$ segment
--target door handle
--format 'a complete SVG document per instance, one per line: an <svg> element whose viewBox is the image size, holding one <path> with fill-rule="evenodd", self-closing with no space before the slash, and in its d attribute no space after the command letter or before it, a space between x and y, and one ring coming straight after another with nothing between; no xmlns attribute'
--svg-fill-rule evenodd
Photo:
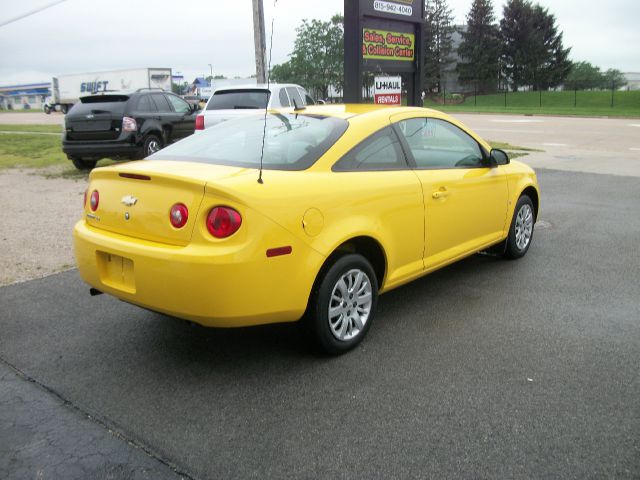
<svg viewBox="0 0 640 480"><path fill-rule="evenodd" d="M441 199L445 198L449 196L449 193L444 187L432 193L432 197L435 199Z"/></svg>

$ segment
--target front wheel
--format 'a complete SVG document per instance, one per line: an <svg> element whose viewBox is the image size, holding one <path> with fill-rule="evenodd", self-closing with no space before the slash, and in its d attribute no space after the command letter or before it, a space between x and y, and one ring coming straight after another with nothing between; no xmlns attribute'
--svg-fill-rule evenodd
<svg viewBox="0 0 640 480"><path fill-rule="evenodd" d="M345 353L360 343L368 331L374 318L378 295L378 283L373 269L367 259L358 254L348 254L339 258L324 274L313 293L305 321L313 341L326 353L335 355Z"/></svg>
<svg viewBox="0 0 640 480"><path fill-rule="evenodd" d="M532 239L534 229L535 217L533 204L529 196L523 194L517 202L506 243L504 257L511 259L515 259L523 257L529 249Z"/></svg>
<svg viewBox="0 0 640 480"><path fill-rule="evenodd" d="M51 113L51 109L49 105L45 105L44 107L44 111L46 114L50 114Z"/></svg>

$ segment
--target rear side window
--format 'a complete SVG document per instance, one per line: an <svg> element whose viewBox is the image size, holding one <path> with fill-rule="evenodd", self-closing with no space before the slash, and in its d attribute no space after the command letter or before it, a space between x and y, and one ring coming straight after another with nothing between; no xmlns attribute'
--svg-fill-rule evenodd
<svg viewBox="0 0 640 480"><path fill-rule="evenodd" d="M238 109L264 109L267 105L269 97L269 91L262 89L239 89L237 90L226 90L215 92L207 105L207 110Z"/></svg>
<svg viewBox="0 0 640 480"><path fill-rule="evenodd" d="M279 99L281 106L286 107L287 107L291 106L287 95L285 90L284 89L280 89L279 95Z"/></svg>
<svg viewBox="0 0 640 480"><path fill-rule="evenodd" d="M297 88L293 87L286 87L286 90L288 94L291 99L292 105L294 102L300 107L305 105L299 92Z"/></svg>
<svg viewBox="0 0 640 480"><path fill-rule="evenodd" d="M156 107L159 112L166 113L171 113L173 112L170 105L169 104L164 95L158 94L160 95L151 95L152 100L156 106Z"/></svg>
<svg viewBox="0 0 640 480"><path fill-rule="evenodd" d="M304 96L305 101L307 105L314 105L315 103L315 101L313 99L309 94L305 93Z"/></svg>
<svg viewBox="0 0 640 480"><path fill-rule="evenodd" d="M172 95L167 95L167 97L170 102L173 106L174 110L178 113L189 113L191 110L188 104L188 103L177 97Z"/></svg>
<svg viewBox="0 0 640 480"><path fill-rule="evenodd" d="M408 169L408 165L406 162L399 140L397 136L391 127L386 127L367 138L355 147L334 165L332 171L367 171Z"/></svg>
<svg viewBox="0 0 640 480"><path fill-rule="evenodd" d="M155 104L151 100L150 96L142 96L139 100L137 106L137 111L144 113L151 113L157 111Z"/></svg>

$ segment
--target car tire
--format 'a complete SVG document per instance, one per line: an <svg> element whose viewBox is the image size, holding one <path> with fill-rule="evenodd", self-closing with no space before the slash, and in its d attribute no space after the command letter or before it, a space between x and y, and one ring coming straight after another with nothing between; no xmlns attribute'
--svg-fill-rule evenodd
<svg viewBox="0 0 640 480"><path fill-rule="evenodd" d="M68 109L67 105L64 104L60 106L60 109L61 113L66 114L68 110Z"/></svg>
<svg viewBox="0 0 640 480"><path fill-rule="evenodd" d="M69 157L75 167L79 170L85 171L86 170L92 170L96 165L97 161L95 160L83 160L82 158L74 157Z"/></svg>
<svg viewBox="0 0 640 480"><path fill-rule="evenodd" d="M303 320L306 332L312 341L323 353L337 355L347 352L360 343L368 331L374 318L378 295L378 283L374 270L366 258L358 254L347 254L336 260L321 276L315 286L307 312Z"/></svg>
<svg viewBox="0 0 640 480"><path fill-rule="evenodd" d="M532 200L526 195L522 195L517 202L512 219L504 253L504 257L510 259L517 259L523 257L527 252L531 244L533 236L535 221L535 212Z"/></svg>
<svg viewBox="0 0 640 480"><path fill-rule="evenodd" d="M51 109L47 104L46 106L45 104L44 109L45 114L49 114L51 113Z"/></svg>
<svg viewBox="0 0 640 480"><path fill-rule="evenodd" d="M162 149L163 145L162 140L158 136L154 134L146 135L143 145L142 154L142 158L145 158Z"/></svg>

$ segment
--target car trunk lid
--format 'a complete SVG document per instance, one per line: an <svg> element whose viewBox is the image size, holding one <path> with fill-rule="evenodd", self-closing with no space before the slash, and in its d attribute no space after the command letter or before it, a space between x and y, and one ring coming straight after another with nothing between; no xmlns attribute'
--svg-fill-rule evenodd
<svg viewBox="0 0 640 480"><path fill-rule="evenodd" d="M120 135L125 108L129 99L128 95L95 95L81 98L81 103L76 104L65 117L65 125L66 141L73 141L114 140Z"/></svg>
<svg viewBox="0 0 640 480"><path fill-rule="evenodd" d="M195 224L207 182L215 182L242 172L242 168L192 163L163 161L138 161L94 170L91 175L87 204L85 208L86 220L93 227L128 236L161 243L183 246L189 243ZM184 204L188 210L188 219L183 228L175 228L171 225L169 214L172 206L179 203ZM99 204L95 212L91 211L89 198L95 189L99 193Z"/></svg>

